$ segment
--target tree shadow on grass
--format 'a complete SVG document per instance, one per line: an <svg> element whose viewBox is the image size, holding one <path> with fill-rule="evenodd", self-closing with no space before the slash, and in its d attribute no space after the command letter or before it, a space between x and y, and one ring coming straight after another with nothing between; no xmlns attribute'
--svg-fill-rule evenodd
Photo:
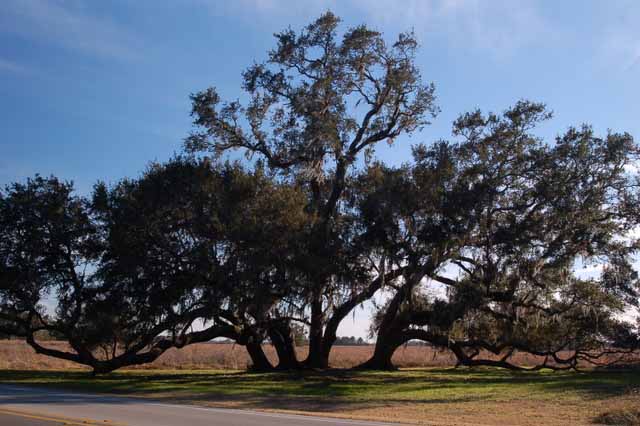
<svg viewBox="0 0 640 426"><path fill-rule="evenodd" d="M174 372L161 372L140 370L114 373L93 378L87 372L33 371L0 371L0 382L42 386L121 395L143 396L166 402L232 406L236 408L314 411L345 411L407 403L431 404L475 402L500 398L516 398L531 394L541 398L567 394L576 394L588 399L601 399L623 395L631 389L640 389L640 370L573 372L537 372L525 373L483 368L473 369L445 369L406 370L395 372L364 372L343 370L311 371L288 373L253 373L216 371Z"/></svg>

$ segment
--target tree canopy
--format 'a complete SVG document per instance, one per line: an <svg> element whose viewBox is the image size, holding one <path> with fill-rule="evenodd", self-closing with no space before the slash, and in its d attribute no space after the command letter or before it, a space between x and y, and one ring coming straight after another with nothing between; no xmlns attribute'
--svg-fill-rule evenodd
<svg viewBox="0 0 640 426"><path fill-rule="evenodd" d="M245 107L237 101L222 102L215 89L210 88L192 96L195 130L186 140L185 147L188 152L210 152L218 156L229 150L240 149L251 158L255 156L278 176L302 186L307 194L308 234L305 250L307 286L302 308L310 311L309 356L305 363L309 367L327 367L330 348L335 340L338 324L355 306L373 295L367 288L362 295L350 276L360 268L342 268L349 249L348 230L342 229L349 176L359 158L370 159L379 142L392 143L399 136L411 133L424 127L437 111L434 101L434 86L423 82L415 63L417 41L412 33L401 33L393 43L388 43L380 33L363 26L348 29L341 38L338 33L339 18L328 11L297 34L291 29L276 34L277 45L269 54L266 62L253 65L243 73L243 88L251 99Z"/></svg>
<svg viewBox="0 0 640 426"><path fill-rule="evenodd" d="M539 367L575 367L579 361L591 361L620 349L619 334L625 327L618 318L629 306L637 307L640 288L632 263L638 242L630 235L636 226L637 182L626 170L637 160L638 149L628 134L610 134L603 138L595 137L591 128L570 129L553 144L545 144L530 133L537 123L549 117L543 105L522 101L500 116L475 112L461 116L454 125L453 133L462 139L457 143L444 143L415 149L415 166L408 170L384 170L361 204L363 218L367 218L367 231L403 272L395 286L395 294L379 312L373 325L378 338L375 355L364 367L389 368L394 348L411 339L420 339L453 351L463 365L493 365L517 368L507 360L517 350L544 357ZM577 264L598 265L602 272L590 278L576 275ZM477 359L481 351L499 355L501 359ZM433 286L444 287L445 295L433 296ZM398 178L402 185L411 196L398 195Z"/></svg>
<svg viewBox="0 0 640 426"><path fill-rule="evenodd" d="M71 184L39 177L7 188L3 197L0 231L0 277L2 281L0 313L4 333L25 337L37 352L70 360L90 366L97 372L106 372L123 366L151 362L169 348L224 337L246 344L259 344L263 339L255 328L288 292L274 277L287 272L293 248L291 242L303 204L295 188L271 185L260 171L248 173L237 165L217 165L178 158L166 164L152 166L139 180L125 180L110 188L98 183L91 199L73 195ZM44 330L58 333L68 341L73 351L65 352L39 344L37 333ZM253 362L267 361L260 351ZM55 309L53 315L47 313L47 303ZM193 327L200 320L202 327Z"/></svg>

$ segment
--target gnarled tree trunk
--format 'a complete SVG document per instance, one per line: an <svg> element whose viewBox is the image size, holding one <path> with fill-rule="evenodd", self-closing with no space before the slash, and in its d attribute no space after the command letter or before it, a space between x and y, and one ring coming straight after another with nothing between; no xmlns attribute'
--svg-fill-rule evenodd
<svg viewBox="0 0 640 426"><path fill-rule="evenodd" d="M328 368L328 354L325 358L323 348L324 332L323 328L325 316L322 306L322 295L318 292L312 296L313 298L311 305L311 317L309 335L309 353L303 364L306 368L312 368L323 369Z"/></svg>
<svg viewBox="0 0 640 426"><path fill-rule="evenodd" d="M271 363L264 352L261 343L252 341L246 344L246 348L251 360L252 364L250 367L250 370L263 372L264 371L270 371L274 369L273 365Z"/></svg>
<svg viewBox="0 0 640 426"><path fill-rule="evenodd" d="M365 362L356 367L358 369L383 370L395 370L396 368L393 363L392 360L393 355L399 346L400 346L407 341L401 336L393 337L387 334L383 336L379 334L375 347L373 355Z"/></svg>
<svg viewBox="0 0 640 426"><path fill-rule="evenodd" d="M297 358L294 337L289 323L285 321L278 321L269 327L268 334L271 341L278 355L278 363L275 369L282 370L288 370L299 369L301 365Z"/></svg>

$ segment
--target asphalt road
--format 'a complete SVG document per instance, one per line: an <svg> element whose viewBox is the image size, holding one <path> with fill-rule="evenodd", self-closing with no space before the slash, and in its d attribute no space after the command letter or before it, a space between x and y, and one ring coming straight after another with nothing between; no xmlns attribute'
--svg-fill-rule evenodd
<svg viewBox="0 0 640 426"><path fill-rule="evenodd" d="M31 417L26 417L21 415L13 414L4 414L0 413L0 425L3 426L63 426L63 423L56 421L45 420L39 419L35 419Z"/></svg>
<svg viewBox="0 0 640 426"><path fill-rule="evenodd" d="M384 426L389 425L383 423L343 420L327 418L226 409L208 408L194 406L169 404L147 400L70 392L65 391L0 384L0 426L55 426L65 423L69 425L80 424L127 426L328 426ZM67 419L66 423L60 419Z"/></svg>

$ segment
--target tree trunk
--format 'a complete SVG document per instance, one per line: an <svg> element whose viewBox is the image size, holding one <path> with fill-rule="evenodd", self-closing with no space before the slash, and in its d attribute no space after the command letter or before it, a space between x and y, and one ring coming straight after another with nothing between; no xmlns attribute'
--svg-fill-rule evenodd
<svg viewBox="0 0 640 426"><path fill-rule="evenodd" d="M328 368L328 357L323 357L323 333L324 313L322 309L322 297L320 293L313 294L313 300L311 306L311 321L309 333L309 353L303 365L308 368L316 368L321 369Z"/></svg>
<svg viewBox="0 0 640 426"><path fill-rule="evenodd" d="M316 361L318 368L329 368L329 359L331 350L337 338L337 330L342 321L352 312L354 308L365 301L370 299L382 286L386 279L393 279L401 274L401 270L397 269L384 276L379 277L372 281L366 289L357 294L352 295L351 298L346 301L339 306L335 307L332 314L326 323L322 337L318 356Z"/></svg>
<svg viewBox="0 0 640 426"><path fill-rule="evenodd" d="M375 346L374 353L370 359L356 368L363 369L390 370L396 369L392 362L392 357L395 351L400 345L406 341L403 336L401 322L399 318L400 311L400 306L406 299L411 291L412 285L406 285L397 291L388 306L379 327Z"/></svg>
<svg viewBox="0 0 640 426"><path fill-rule="evenodd" d="M289 323L283 322L279 322L270 327L268 331L269 337L278 355L278 364L275 369L282 370L291 370L300 368L300 364L297 358L295 347L295 343Z"/></svg>
<svg viewBox="0 0 640 426"><path fill-rule="evenodd" d="M341 311L334 313L327 323L324 332L320 349L318 364L322 366L317 368L329 368L329 359L331 350L337 338L337 328L346 315Z"/></svg>
<svg viewBox="0 0 640 426"><path fill-rule="evenodd" d="M271 363L266 356L262 348L262 345L258 342L247 342L246 347L247 351L251 359L252 365L248 368L253 371L270 371L274 369L273 365Z"/></svg>
<svg viewBox="0 0 640 426"><path fill-rule="evenodd" d="M379 333L375 347L374 352L370 359L356 367L358 369L383 370L395 370L396 368L392 362L393 355L399 346L401 346L406 340L403 335L394 332L394 329L380 334Z"/></svg>

